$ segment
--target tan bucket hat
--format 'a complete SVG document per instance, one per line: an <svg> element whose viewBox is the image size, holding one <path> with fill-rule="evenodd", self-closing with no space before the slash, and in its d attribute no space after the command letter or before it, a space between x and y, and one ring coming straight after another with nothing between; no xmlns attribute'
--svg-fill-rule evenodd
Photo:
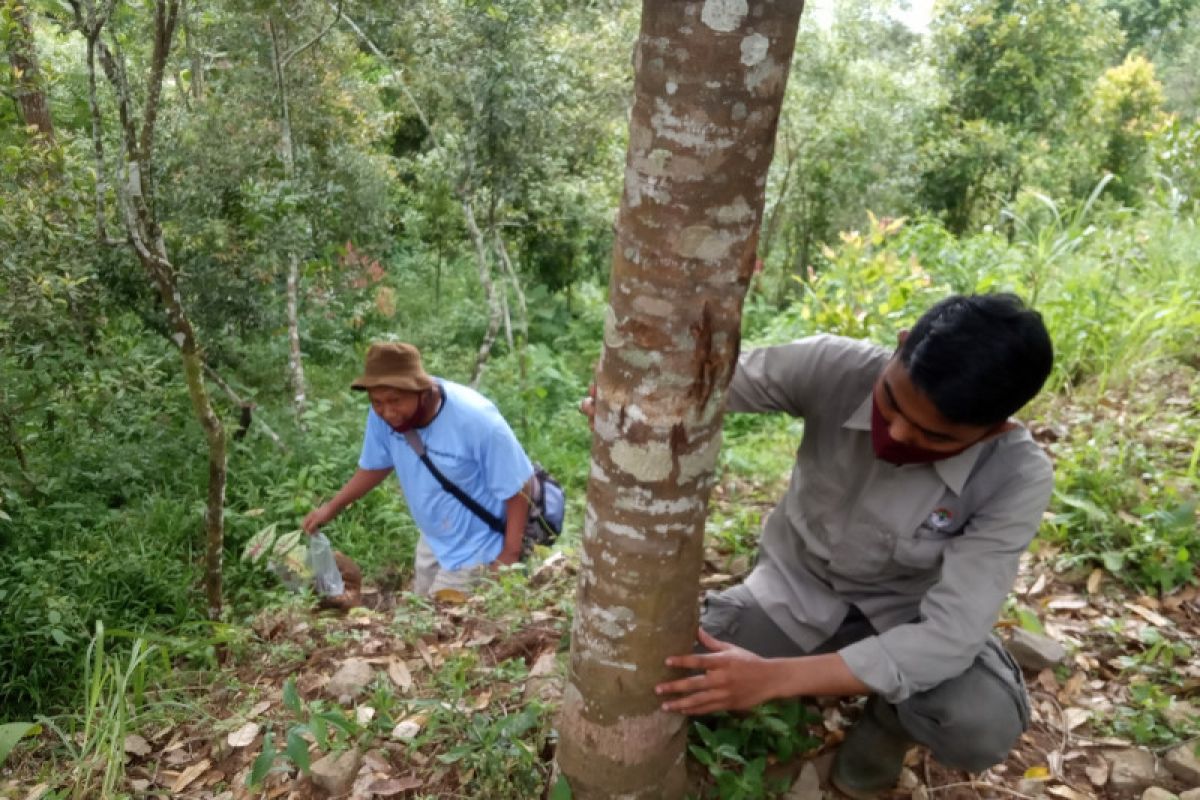
<svg viewBox="0 0 1200 800"><path fill-rule="evenodd" d="M388 387L406 391L420 392L431 388L435 385L433 379L424 371L419 350L411 344L402 343L378 342L372 344L367 352L364 373L351 384L352 389L362 391L377 387Z"/></svg>

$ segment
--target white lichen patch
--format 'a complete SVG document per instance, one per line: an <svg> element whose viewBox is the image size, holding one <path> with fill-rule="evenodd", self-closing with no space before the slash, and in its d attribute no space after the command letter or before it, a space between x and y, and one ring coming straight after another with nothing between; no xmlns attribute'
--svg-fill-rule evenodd
<svg viewBox="0 0 1200 800"><path fill-rule="evenodd" d="M606 308L604 323L604 343L606 348L615 349L619 349L625 344L625 340L619 329L619 325L611 305Z"/></svg>
<svg viewBox="0 0 1200 800"><path fill-rule="evenodd" d="M661 364L663 356L660 352L629 348L625 348L617 352L617 356L626 364L638 370L644 370L656 368Z"/></svg>
<svg viewBox="0 0 1200 800"><path fill-rule="evenodd" d="M680 232L675 250L684 258L692 258L710 262L720 261L726 257L739 238L723 230L718 230L702 225L696 225L685 228Z"/></svg>
<svg viewBox="0 0 1200 800"><path fill-rule="evenodd" d="M728 33L738 29L749 10L747 0L706 0L701 13L701 19L704 24L715 31Z"/></svg>
<svg viewBox="0 0 1200 800"><path fill-rule="evenodd" d="M684 454L679 457L679 482L689 481L712 470L715 466L721 444L721 436L717 433L702 448L691 453Z"/></svg>
<svg viewBox="0 0 1200 800"><path fill-rule="evenodd" d="M754 66L761 62L766 56L769 48L769 40L763 35L756 33L744 38L740 43L741 63L746 66Z"/></svg>
<svg viewBox="0 0 1200 800"><path fill-rule="evenodd" d="M622 510L634 511L652 516L672 516L691 513L698 513L701 509L701 504L697 498L690 496L673 500L654 500L652 494L647 490L623 491L615 501L615 506Z"/></svg>
<svg viewBox="0 0 1200 800"><path fill-rule="evenodd" d="M753 210L743 196L738 196L733 202L728 205L717 208L713 214L721 224L730 225L749 222L753 220L755 215Z"/></svg>
<svg viewBox="0 0 1200 800"><path fill-rule="evenodd" d="M674 95L678 89L678 84L672 80L668 80L665 85L665 89L668 95Z"/></svg>
<svg viewBox="0 0 1200 800"><path fill-rule="evenodd" d="M650 125L656 136L675 142L684 147L705 153L729 147L734 143L733 139L721 136L718 128L706 120L699 120L679 117L662 98L657 98L655 108L655 113L651 116Z"/></svg>
<svg viewBox="0 0 1200 800"><path fill-rule="evenodd" d="M763 95L769 94L776 82L781 81L784 76L784 70L773 59L765 58L757 64L746 71L744 83L748 90Z"/></svg>
<svg viewBox="0 0 1200 800"><path fill-rule="evenodd" d="M642 482L651 483L663 480L670 474L672 467L672 456L669 446L662 442L650 442L639 446L623 441L616 441L610 452L611 459L618 468Z"/></svg>
<svg viewBox="0 0 1200 800"><path fill-rule="evenodd" d="M671 303L661 298L642 295L634 298L631 304L633 309L643 314L660 317L673 317L676 313L675 306Z"/></svg>
<svg viewBox="0 0 1200 800"><path fill-rule="evenodd" d="M592 480L603 483L610 483L610 478L597 461L593 460L591 463L591 467L589 477Z"/></svg>
<svg viewBox="0 0 1200 800"><path fill-rule="evenodd" d="M734 121L741 121L746 119L748 111L744 103L740 102L735 102L731 109L731 116Z"/></svg>
<svg viewBox="0 0 1200 800"><path fill-rule="evenodd" d="M620 639L631 633L636 626L637 621L635 613L629 608L617 606L607 608L594 604L591 608L591 621L594 628L613 639Z"/></svg>
<svg viewBox="0 0 1200 800"><path fill-rule="evenodd" d="M627 525L610 521L601 523L597 523L603 530L604 533L637 541L645 541L645 537L642 531L632 526Z"/></svg>

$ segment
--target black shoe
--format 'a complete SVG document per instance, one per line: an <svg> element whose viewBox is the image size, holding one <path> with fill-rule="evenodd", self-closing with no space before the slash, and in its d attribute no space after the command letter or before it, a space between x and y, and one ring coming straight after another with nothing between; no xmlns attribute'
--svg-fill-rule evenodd
<svg viewBox="0 0 1200 800"><path fill-rule="evenodd" d="M900 727L894 708L874 694L869 699L861 719L851 728L836 754L832 767L831 780L834 786L844 794L856 800L871 800L894 788L899 778L907 751L911 743Z"/></svg>

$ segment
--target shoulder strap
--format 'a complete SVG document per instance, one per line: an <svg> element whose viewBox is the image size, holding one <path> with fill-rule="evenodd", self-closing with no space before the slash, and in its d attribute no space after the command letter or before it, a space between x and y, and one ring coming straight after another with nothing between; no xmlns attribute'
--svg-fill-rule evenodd
<svg viewBox="0 0 1200 800"><path fill-rule="evenodd" d="M503 535L506 531L506 527L503 521L488 511L456 485L443 475L432 462L427 453L424 444L416 430L406 430L403 434L406 441L444 490L451 494L493 530Z"/></svg>

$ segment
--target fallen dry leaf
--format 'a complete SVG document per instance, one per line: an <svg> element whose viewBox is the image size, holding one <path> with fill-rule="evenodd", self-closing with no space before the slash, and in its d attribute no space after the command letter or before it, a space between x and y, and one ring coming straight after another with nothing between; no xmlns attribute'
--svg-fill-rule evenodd
<svg viewBox="0 0 1200 800"><path fill-rule="evenodd" d="M1058 694L1058 698L1061 703L1069 703L1080 691L1087 680L1085 672L1075 672L1066 682Z"/></svg>
<svg viewBox="0 0 1200 800"><path fill-rule="evenodd" d="M1172 627L1173 623L1168 619L1157 613L1137 604L1127 602L1122 604L1124 608L1136 614L1157 627Z"/></svg>
<svg viewBox="0 0 1200 800"><path fill-rule="evenodd" d="M1065 708L1064 714L1065 720L1068 730L1074 730L1089 721L1091 717L1091 712L1085 709L1076 707Z"/></svg>
<svg viewBox="0 0 1200 800"><path fill-rule="evenodd" d="M205 759L200 762L189 767L180 774L171 787L171 791L176 794L182 791L193 782L209 768L211 764L210 759Z"/></svg>
<svg viewBox="0 0 1200 800"><path fill-rule="evenodd" d="M272 704L270 700L264 700L253 706L247 714L247 719L252 719L260 715L266 711L269 710Z"/></svg>
<svg viewBox="0 0 1200 800"><path fill-rule="evenodd" d="M433 593L433 599L437 602L456 605L466 603L470 597L467 594L459 590L450 588L443 588Z"/></svg>
<svg viewBox="0 0 1200 800"><path fill-rule="evenodd" d="M484 689L475 699L471 706L472 709L476 711L481 711L487 708L490 703L492 696L492 691L489 689Z"/></svg>
<svg viewBox="0 0 1200 800"><path fill-rule="evenodd" d="M418 789L425 784L422 780L414 776L408 776L403 778L391 778L375 781L368 785L367 789L375 796L384 797L391 797L406 791Z"/></svg>
<svg viewBox="0 0 1200 800"><path fill-rule="evenodd" d="M367 727L376 714L376 710L370 706L362 705L355 708L356 722L360 727Z"/></svg>
<svg viewBox="0 0 1200 800"><path fill-rule="evenodd" d="M261 728L259 724L252 722L248 722L237 730L228 734L227 739L229 746L233 748L241 748L249 746L253 742L260 732Z"/></svg>
<svg viewBox="0 0 1200 800"><path fill-rule="evenodd" d="M1052 786L1046 788L1046 793L1055 796L1065 798L1068 800L1092 800L1092 795L1079 792L1068 786Z"/></svg>
<svg viewBox="0 0 1200 800"><path fill-rule="evenodd" d="M488 645L496 639L495 634L480 632L465 642L465 647L480 647Z"/></svg>
<svg viewBox="0 0 1200 800"><path fill-rule="evenodd" d="M426 643L420 639L417 639L416 644L417 649L422 659L431 671L436 669L432 653L430 649Z"/></svg>
<svg viewBox="0 0 1200 800"><path fill-rule="evenodd" d="M391 734L392 738L402 741L409 741L415 737L420 731L427 719L427 716L423 714L417 714L407 718L396 725Z"/></svg>
<svg viewBox="0 0 1200 800"><path fill-rule="evenodd" d="M151 752L151 748L148 742L142 737L136 734L130 734L125 737L123 748L126 754L138 756L146 756Z"/></svg>
<svg viewBox="0 0 1200 800"><path fill-rule="evenodd" d="M1086 587L1088 593L1094 595L1098 593L1101 587L1103 577L1103 573L1101 569L1097 568L1092 571L1087 580Z"/></svg>
<svg viewBox="0 0 1200 800"><path fill-rule="evenodd" d="M535 661L528 674L529 678L543 677L554 674L556 666L556 655L554 651L547 651L539 655Z"/></svg>
<svg viewBox="0 0 1200 800"><path fill-rule="evenodd" d="M50 787L48 783L41 783L32 787L26 795L25 794L24 800L38 800L46 794Z"/></svg>
<svg viewBox="0 0 1200 800"><path fill-rule="evenodd" d="M407 692L412 688L413 682L411 674L406 664L402 660L393 657L389 660L387 668L387 674L394 684L403 692Z"/></svg>
<svg viewBox="0 0 1200 800"><path fill-rule="evenodd" d="M1027 780L1042 781L1050 779L1051 775L1051 770L1046 766L1039 765L1028 768L1022 776Z"/></svg>
<svg viewBox="0 0 1200 800"><path fill-rule="evenodd" d="M1097 787L1103 786L1107 783L1109 775L1109 766L1108 761L1102 758L1092 762L1085 770L1085 773L1092 784Z"/></svg>

